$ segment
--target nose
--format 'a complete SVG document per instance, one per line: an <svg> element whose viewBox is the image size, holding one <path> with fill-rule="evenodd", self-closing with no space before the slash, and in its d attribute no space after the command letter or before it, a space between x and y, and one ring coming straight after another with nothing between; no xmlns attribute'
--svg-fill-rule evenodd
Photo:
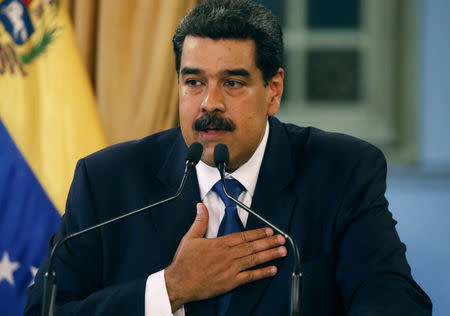
<svg viewBox="0 0 450 316"><path fill-rule="evenodd" d="M204 111L209 112L224 111L225 107L224 102L224 98L222 92L218 86L211 84L209 85L208 86L207 93L201 105L201 110Z"/></svg>

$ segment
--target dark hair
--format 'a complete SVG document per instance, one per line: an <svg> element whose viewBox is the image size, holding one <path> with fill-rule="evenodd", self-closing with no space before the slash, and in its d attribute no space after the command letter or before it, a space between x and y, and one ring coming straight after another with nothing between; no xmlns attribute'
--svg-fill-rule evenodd
<svg viewBox="0 0 450 316"><path fill-rule="evenodd" d="M185 16L176 30L173 39L173 44L175 55L176 71L179 73L183 45L185 37L189 35L214 39L250 39L254 41L256 45L256 57L255 55L256 66L261 70L265 84L274 76L282 65L283 61L283 43L281 26L274 14L266 8L261 5L249 0L206 0L191 11Z"/></svg>

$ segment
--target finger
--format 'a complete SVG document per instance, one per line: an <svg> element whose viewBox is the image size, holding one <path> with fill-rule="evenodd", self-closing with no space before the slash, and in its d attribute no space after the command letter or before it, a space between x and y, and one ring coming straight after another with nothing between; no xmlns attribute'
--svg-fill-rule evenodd
<svg viewBox="0 0 450 316"><path fill-rule="evenodd" d="M197 209L197 214L195 219L188 232L186 233L185 238L202 238L206 232L207 227L209 219L209 215L208 211L206 207L203 203L197 203L196 207Z"/></svg>
<svg viewBox="0 0 450 316"><path fill-rule="evenodd" d="M274 248L256 253L237 259L236 263L240 271L243 271L258 265L278 258L285 257L287 253L287 249L283 246L279 246L281 247Z"/></svg>
<svg viewBox="0 0 450 316"><path fill-rule="evenodd" d="M232 252L231 254L233 258L238 258L243 257L260 252L266 250L285 244L286 240L282 235L275 235L250 242L239 244L232 248Z"/></svg>
<svg viewBox="0 0 450 316"><path fill-rule="evenodd" d="M254 241L255 240L261 239L273 235L273 230L270 228L265 227L267 228L262 228L253 230L245 231L231 234L221 237L220 237L228 246L233 247L240 244Z"/></svg>
<svg viewBox="0 0 450 316"><path fill-rule="evenodd" d="M277 272L277 267L275 266L268 266L270 267L259 268L261 269L250 270L244 271L239 273L236 277L236 281L238 282L238 286L247 283L252 282L257 280L274 276Z"/></svg>

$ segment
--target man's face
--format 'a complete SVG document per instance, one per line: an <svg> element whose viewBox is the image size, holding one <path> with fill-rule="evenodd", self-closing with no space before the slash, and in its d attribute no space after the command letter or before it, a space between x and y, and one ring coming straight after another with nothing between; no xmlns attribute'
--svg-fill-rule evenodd
<svg viewBox="0 0 450 316"><path fill-rule="evenodd" d="M179 101L180 123L183 136L188 146L195 142L199 142L204 146L203 161L210 166L214 166L213 154L215 145L219 143L227 144L230 155L230 163L227 170L234 170L243 164L252 156L263 137L268 116L276 113L279 107L283 86L283 71L280 67L278 72L265 87L261 71L256 67L255 58L255 44L253 40L235 40L231 39L219 40L190 36L186 36L184 43L181 58L179 80Z"/></svg>

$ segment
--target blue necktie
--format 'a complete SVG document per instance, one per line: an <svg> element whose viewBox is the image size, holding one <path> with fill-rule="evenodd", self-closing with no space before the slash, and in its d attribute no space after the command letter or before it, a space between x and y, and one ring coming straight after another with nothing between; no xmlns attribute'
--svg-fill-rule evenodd
<svg viewBox="0 0 450 316"><path fill-rule="evenodd" d="M223 190L221 181L219 181L214 185L213 189L219 196L225 205L225 214L220 224L217 237L237 232L240 232L244 230L243 225L238 215L236 206L225 194ZM241 193L245 189L242 184L238 181L234 179L225 179L226 187L230 195L236 199L238 198ZM231 300L231 292L229 292L217 297L218 316L223 316L225 315Z"/></svg>

